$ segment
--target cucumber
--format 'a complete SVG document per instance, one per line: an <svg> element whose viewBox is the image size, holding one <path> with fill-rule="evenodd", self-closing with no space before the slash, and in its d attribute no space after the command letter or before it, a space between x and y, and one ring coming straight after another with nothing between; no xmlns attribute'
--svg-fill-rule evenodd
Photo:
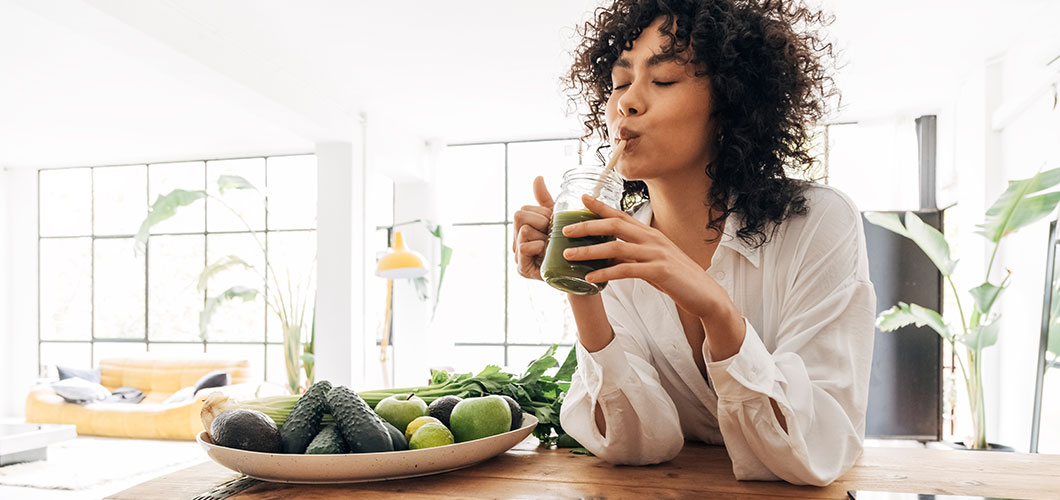
<svg viewBox="0 0 1060 500"><path fill-rule="evenodd" d="M403 451L408 450L408 445L403 433L396 428L396 427L385 420L380 419L389 432L394 450L395 451Z"/></svg>
<svg viewBox="0 0 1060 500"><path fill-rule="evenodd" d="M349 449L336 425L328 425L323 428L312 441L306 449L306 454L341 454L348 453Z"/></svg>
<svg viewBox="0 0 1060 500"><path fill-rule="evenodd" d="M328 381L321 381L314 384L300 398L280 429L280 436L282 440L284 453L300 454L305 453L308 446L321 429L321 421L327 409L327 394L332 388Z"/></svg>
<svg viewBox="0 0 1060 500"><path fill-rule="evenodd" d="M390 434L380 419L364 400L348 387L342 386L336 386L327 392L327 403L331 414L342 435L352 452L359 453L393 451L394 447Z"/></svg>

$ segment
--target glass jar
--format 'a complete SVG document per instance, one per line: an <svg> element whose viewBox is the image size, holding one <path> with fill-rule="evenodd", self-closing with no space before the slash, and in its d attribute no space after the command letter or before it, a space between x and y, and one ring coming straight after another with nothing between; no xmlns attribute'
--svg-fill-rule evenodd
<svg viewBox="0 0 1060 500"><path fill-rule="evenodd" d="M614 236L594 236L570 238L563 235L562 230L567 225L601 218L584 207L581 198L583 194L593 195L598 188L597 200L619 210L623 192L623 183L621 177L613 171L602 178L604 167L583 166L565 172L560 192L554 204L549 239L541 269L542 277L550 286L569 293L580 295L596 294L605 288L606 282L590 283L585 280L586 274L609 266L609 259L569 261L562 256L564 249L598 244L615 240Z"/></svg>

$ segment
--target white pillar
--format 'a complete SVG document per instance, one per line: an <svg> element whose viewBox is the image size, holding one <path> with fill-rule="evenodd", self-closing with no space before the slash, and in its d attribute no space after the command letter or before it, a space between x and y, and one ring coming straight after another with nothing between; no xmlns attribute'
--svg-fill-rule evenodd
<svg viewBox="0 0 1060 500"><path fill-rule="evenodd" d="M363 378L363 323L360 319L364 317L363 283L365 278L364 259L365 210L364 201L365 171L363 157L363 139L358 132L353 141L318 143L316 149L318 166L317 263L318 280L315 353L316 359L316 379L357 387Z"/></svg>
<svg viewBox="0 0 1060 500"><path fill-rule="evenodd" d="M4 365L0 369L0 383L6 390L0 403L0 414L7 416L24 416L25 397L36 380L39 370L38 360L37 243L38 234L37 221L37 170L28 168L16 169L5 170L0 190L4 195L2 212L6 212L6 217L0 215L4 229L0 247L4 247L0 264L6 268L1 274L6 273L1 283L6 288L7 296L3 306L9 314L1 315L0 327L3 331L0 358Z"/></svg>

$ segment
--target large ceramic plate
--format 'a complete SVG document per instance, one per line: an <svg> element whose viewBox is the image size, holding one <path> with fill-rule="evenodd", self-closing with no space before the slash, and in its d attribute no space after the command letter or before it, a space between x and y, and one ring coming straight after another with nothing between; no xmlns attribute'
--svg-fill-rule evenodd
<svg viewBox="0 0 1060 500"><path fill-rule="evenodd" d="M534 416L524 413L521 428L502 434L457 444L417 450L353 454L316 455L275 454L241 450L216 445L204 430L196 438L212 460L225 467L264 481L291 483L342 483L376 481L414 477L446 472L470 466L505 452L526 438L539 422Z"/></svg>

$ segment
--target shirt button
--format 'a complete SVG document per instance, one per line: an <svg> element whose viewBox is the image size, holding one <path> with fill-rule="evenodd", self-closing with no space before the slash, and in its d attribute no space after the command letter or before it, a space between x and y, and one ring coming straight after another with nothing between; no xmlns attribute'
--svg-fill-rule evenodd
<svg viewBox="0 0 1060 500"><path fill-rule="evenodd" d="M716 277L720 280L724 280L726 275L724 271L719 271L716 273Z"/></svg>

